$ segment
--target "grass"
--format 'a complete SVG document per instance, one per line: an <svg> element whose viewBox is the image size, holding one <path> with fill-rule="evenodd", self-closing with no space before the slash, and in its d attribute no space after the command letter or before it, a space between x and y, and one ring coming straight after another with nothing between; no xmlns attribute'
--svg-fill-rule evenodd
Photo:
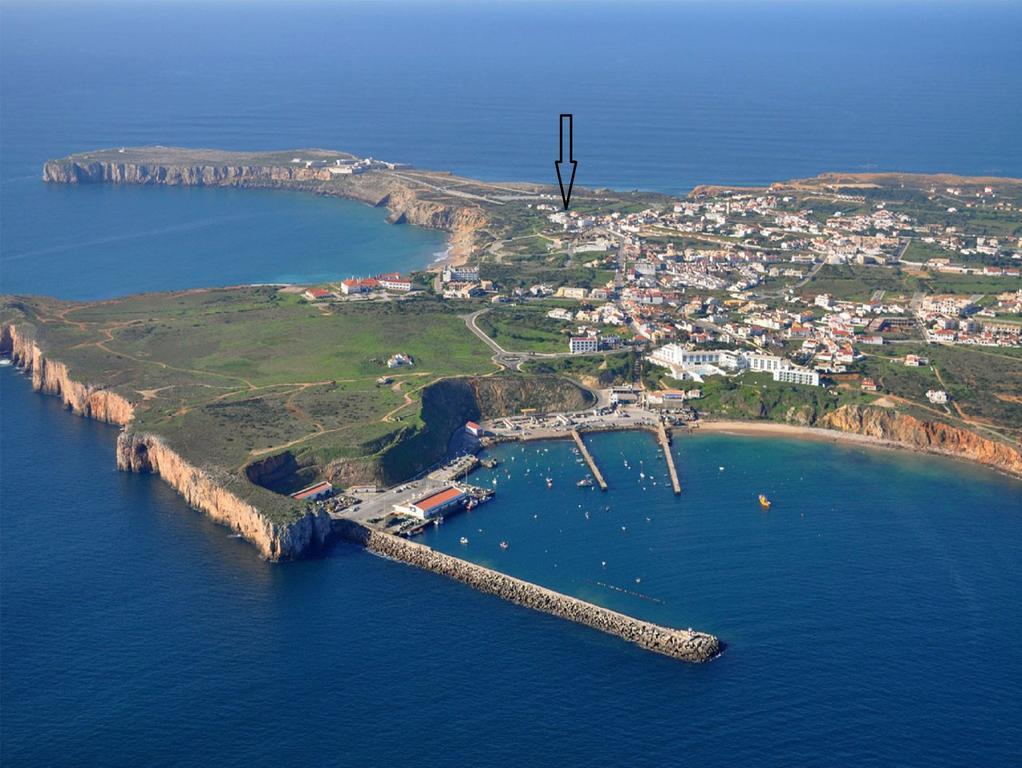
<svg viewBox="0 0 1022 768"><path fill-rule="evenodd" d="M323 311L274 288L258 287L139 296L85 305L46 299L0 302L0 318L32 327L45 354L68 365L72 379L109 387L136 404L135 430L156 432L189 461L219 475L242 477L243 466L288 449L304 464L325 467L332 462L364 462L370 470L380 455L423 426L419 392L432 381L494 372L490 351L443 302L431 300L342 304ZM237 492L254 500L268 513L285 519L294 511L285 499L270 500L262 489L239 481ZM386 358L397 352L410 354L416 363L409 368L387 369ZM377 379L386 373L394 383L378 386Z"/></svg>
<svg viewBox="0 0 1022 768"><path fill-rule="evenodd" d="M573 323L547 318L546 313L550 310L546 307L513 306L496 308L480 316L477 322L480 328L498 344L509 351L554 352L566 352L568 347L568 338L573 327Z"/></svg>

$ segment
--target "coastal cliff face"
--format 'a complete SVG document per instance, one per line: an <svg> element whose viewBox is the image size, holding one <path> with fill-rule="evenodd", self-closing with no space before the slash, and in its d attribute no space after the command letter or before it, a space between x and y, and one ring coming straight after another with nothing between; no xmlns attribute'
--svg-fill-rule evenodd
<svg viewBox="0 0 1022 768"><path fill-rule="evenodd" d="M323 543L330 531L330 520L326 513L308 513L291 524L281 525L270 522L255 507L242 501L225 487L225 481L216 481L204 472L190 465L153 435L139 435L123 430L118 439L116 460L119 469L140 472L154 472L181 494L190 505L238 532L258 548L264 558L275 561L295 559L313 551ZM49 359L36 343L30 330L14 323L5 323L0 330L0 352L9 354L13 362L31 374L33 388L38 392L58 397L75 414L124 427L129 424L135 416L133 404L119 394L74 380L66 364Z"/></svg>
<svg viewBox="0 0 1022 768"><path fill-rule="evenodd" d="M125 425L134 418L134 407L124 397L105 389L73 380L70 376L66 365L60 362L49 360L38 346L31 334L17 325L8 323L0 331L0 351L9 354L13 362L30 373L34 390L61 398L63 404L77 414L112 424Z"/></svg>
<svg viewBox="0 0 1022 768"><path fill-rule="evenodd" d="M257 547L263 557L271 561L292 560L303 556L321 547L330 533L330 518L325 511L307 513L296 521L287 525L279 525L270 521L255 507L239 498L227 489L223 480L215 480L206 472L191 465L155 435L125 431L119 436L117 444L117 467L122 470L136 472L152 472L157 474L183 497L189 505L204 512L216 521L233 529Z"/></svg>
<svg viewBox="0 0 1022 768"><path fill-rule="evenodd" d="M279 165L175 164L68 160L45 162L42 179L47 182L73 184L100 183L183 186L227 186L259 188L294 189L353 199L377 207L387 207L391 223L403 223L450 232L451 255L462 260L471 252L477 233L487 225L487 217L480 208L472 205L450 205L420 197L414 183L386 173L369 173L340 177L334 176L325 168Z"/></svg>
<svg viewBox="0 0 1022 768"><path fill-rule="evenodd" d="M847 405L823 416L818 422L820 426L894 442L919 450L965 458L1017 476L1022 476L1022 452L1012 446L983 437L973 432L938 421L925 421L906 414L900 414L886 409Z"/></svg>
<svg viewBox="0 0 1022 768"><path fill-rule="evenodd" d="M716 636L690 630L674 629L639 620L442 553L418 543L366 527L350 521L338 521L337 531L343 538L363 546L370 551L455 579L485 593L495 595L515 604L553 615L617 636L648 650L688 662L705 662L717 656L723 647Z"/></svg>

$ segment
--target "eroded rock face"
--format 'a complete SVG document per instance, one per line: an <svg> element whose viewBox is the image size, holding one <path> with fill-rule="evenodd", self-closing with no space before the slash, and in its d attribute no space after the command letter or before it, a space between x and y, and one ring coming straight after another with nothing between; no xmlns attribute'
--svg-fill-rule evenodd
<svg viewBox="0 0 1022 768"><path fill-rule="evenodd" d="M483 592L501 597L513 603L564 618L619 637L651 651L689 662L705 662L719 654L723 647L716 636L690 630L674 629L639 620L442 553L412 541L368 528L350 521L338 521L336 527L341 536L374 552L460 581Z"/></svg>
<svg viewBox="0 0 1022 768"><path fill-rule="evenodd" d="M261 188L295 189L349 198L388 209L391 223L406 223L449 232L452 256L463 259L471 252L477 232L486 226L487 218L479 207L472 205L451 205L419 197L416 190L395 176L375 172L336 178L325 168L279 165L171 164L66 160L45 162L42 179L47 182L76 184L91 183L121 183L151 185L231 186Z"/></svg>
<svg viewBox="0 0 1022 768"><path fill-rule="evenodd" d="M271 561L292 560L302 557L320 548L330 534L330 517L325 511L308 512L291 524L280 525L269 520L255 507L239 498L226 488L223 481L211 477L209 473L190 464L155 435L123 431L117 441L117 464L119 469L134 472L151 472L157 474L183 497L189 505L204 512L216 521L233 529L257 547L263 557Z"/></svg>
<svg viewBox="0 0 1022 768"><path fill-rule="evenodd" d="M32 335L14 324L8 323L0 331L0 350L8 352L15 364L31 373L32 385L36 391L59 397L65 405L77 414L112 424L125 425L134 418L134 409L130 402L122 396L101 387L82 383L71 379L66 365L60 362L49 360L37 345Z"/></svg>
<svg viewBox="0 0 1022 768"><path fill-rule="evenodd" d="M965 458L1022 477L1022 452L1007 444L983 437L973 432L937 421L927 421L885 409L846 405L822 417L819 421L820 426L854 433L894 442L919 450Z"/></svg>
<svg viewBox="0 0 1022 768"><path fill-rule="evenodd" d="M207 473L190 465L155 436L125 431L119 435L116 456L119 469L137 472L154 472L181 494L191 506L204 512L217 521L232 528L256 546L265 559L275 561L296 559L318 549L330 534L330 519L326 512L308 513L288 525L279 525L268 520L256 508L240 499L226 488L224 479L214 479ZM9 354L13 362L31 373L33 389L60 398L68 408L79 415L122 426L129 425L134 417L134 407L125 397L105 389L73 380L65 363L49 359L37 345L30 331L12 323L5 323L0 330L0 350Z"/></svg>

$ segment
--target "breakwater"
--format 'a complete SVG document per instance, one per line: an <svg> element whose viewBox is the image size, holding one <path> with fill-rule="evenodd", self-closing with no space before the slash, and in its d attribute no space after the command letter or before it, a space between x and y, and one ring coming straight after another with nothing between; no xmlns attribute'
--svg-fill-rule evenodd
<svg viewBox="0 0 1022 768"><path fill-rule="evenodd" d="M553 615L614 635L650 651L688 662L700 663L710 660L722 651L723 646L716 636L688 629L684 630L666 627L637 619L440 552L422 544L379 531L349 520L335 520L333 528L340 538L360 545L372 552L452 578L485 593L495 595L515 604Z"/></svg>

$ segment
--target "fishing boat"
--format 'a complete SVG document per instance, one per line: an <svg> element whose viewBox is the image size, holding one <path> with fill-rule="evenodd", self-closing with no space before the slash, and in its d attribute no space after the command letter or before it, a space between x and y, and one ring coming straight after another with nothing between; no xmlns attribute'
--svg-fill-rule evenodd
<svg viewBox="0 0 1022 768"><path fill-rule="evenodd" d="M764 494L760 494L758 498L760 504L762 508L767 510L771 508L772 503Z"/></svg>
<svg viewBox="0 0 1022 768"><path fill-rule="evenodd" d="M469 544L469 540L466 536L461 536L459 542L460 540L460 544L465 545Z"/></svg>

